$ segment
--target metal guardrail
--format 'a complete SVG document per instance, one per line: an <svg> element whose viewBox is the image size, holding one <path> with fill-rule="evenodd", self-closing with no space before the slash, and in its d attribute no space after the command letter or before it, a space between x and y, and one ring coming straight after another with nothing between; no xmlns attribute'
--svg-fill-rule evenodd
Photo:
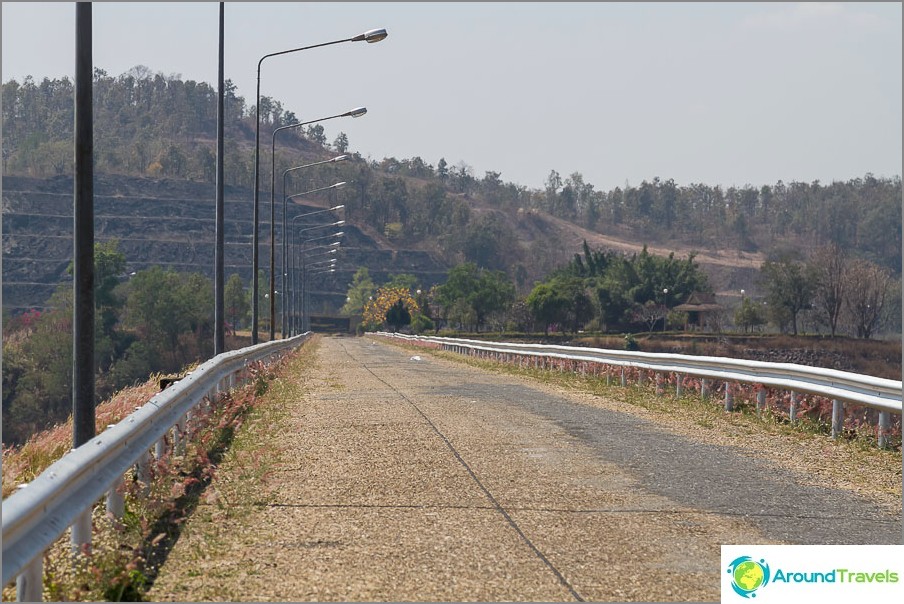
<svg viewBox="0 0 904 604"><path fill-rule="evenodd" d="M42 596L42 553L71 526L74 547L91 541L91 512L94 504L106 494L108 510L121 517L124 501L116 489L132 466L148 468L152 448L158 457L163 454L164 437L172 429L174 445L178 444L185 420L199 403L235 387L237 376L251 363L281 354L303 344L311 334L306 333L289 339L268 342L221 354L207 361L173 385L158 394L130 415L55 462L24 488L20 489L2 502L2 578L4 586L16 576L18 601L40 601Z"/></svg>
<svg viewBox="0 0 904 604"><path fill-rule="evenodd" d="M446 349L467 354L514 355L536 358L551 358L637 368L665 374L673 373L696 376L705 380L746 383L792 391L792 422L794 393L800 392L812 394L833 400L833 436L840 431L839 416L843 418L843 403L847 402L866 406L879 411L879 446L885 446L883 431L887 431L890 421L889 413L902 414L902 382L836 370L792 364L742 360L730 358L661 353L649 353L554 345L500 343L465 339L382 333L378 335L416 342L426 342L436 344ZM726 389L726 409L731 410L730 390ZM757 405L765 401L765 391L761 391Z"/></svg>

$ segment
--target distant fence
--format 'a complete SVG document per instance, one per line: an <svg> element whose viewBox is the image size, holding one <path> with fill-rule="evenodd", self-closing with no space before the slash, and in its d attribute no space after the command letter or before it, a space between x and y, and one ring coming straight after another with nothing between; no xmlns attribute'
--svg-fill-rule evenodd
<svg viewBox="0 0 904 604"><path fill-rule="evenodd" d="M218 394L230 391L246 378L248 364L275 358L303 344L311 334L307 333L288 339L268 342L221 354L208 361L153 398L129 416L55 462L25 487L21 488L2 503L2 577L4 586L15 577L17 581L17 600L22 601L40 601L42 597L43 554L71 525L73 547L91 542L91 513L95 502L106 495L107 511L120 518L124 509L123 495L117 490L125 474L136 464L140 475L148 478L152 457L161 458L166 454L166 436L171 433L172 446L178 447L187 421L198 404L215 404Z"/></svg>
<svg viewBox="0 0 904 604"><path fill-rule="evenodd" d="M611 367L618 368L622 385L627 383L627 369L645 370L654 373L657 392L661 393L674 375L677 394L682 395L685 375L699 377L702 396L711 395L717 383L724 383L724 403L726 411L734 410L734 398L729 383L743 383L764 387L757 390L757 411L765 406L767 387L790 391L789 419L793 423L796 418L797 393L808 393L832 400L832 436L837 437L841 432L844 419L844 402L862 405L878 411L878 447L887 447L891 413L902 415L902 382L836 370L785 363L776 363L717 357L627 351L552 345L503 343L464 339L383 333L377 335L440 348L462 354L531 366L586 371L588 364L604 366L607 380L611 377Z"/></svg>

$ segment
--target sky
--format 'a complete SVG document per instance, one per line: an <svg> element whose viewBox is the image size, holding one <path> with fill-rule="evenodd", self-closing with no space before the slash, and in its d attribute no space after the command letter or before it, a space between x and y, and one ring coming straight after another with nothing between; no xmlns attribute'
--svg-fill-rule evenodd
<svg viewBox="0 0 904 604"><path fill-rule="evenodd" d="M680 186L696 183L727 186L846 180L870 173L883 178L902 174L902 3L455 3L405 2L225 3L225 72L249 105L255 104L256 64L265 54L353 37L369 29L386 28L390 36L379 44L345 43L265 59L261 69L261 91L307 122L365 105L369 114L357 120L332 120L323 124L329 142L341 131L347 134L351 150L371 159L420 157L433 166L443 157L450 166L468 165L477 179L494 170L504 181L541 189L553 169L564 178L576 172L599 190L638 185L644 180L673 179ZM154 71L217 85L218 3L178 3L98 2L93 5L94 65L115 77L140 64ZM2 81L74 75L74 3L2 3Z"/></svg>

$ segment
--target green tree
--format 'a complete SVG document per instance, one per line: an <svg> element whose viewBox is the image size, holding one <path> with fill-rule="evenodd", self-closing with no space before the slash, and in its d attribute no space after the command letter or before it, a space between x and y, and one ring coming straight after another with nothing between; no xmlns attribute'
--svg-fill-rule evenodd
<svg viewBox="0 0 904 604"><path fill-rule="evenodd" d="M397 331L402 327L411 323L411 314L407 308L403 300L399 299L393 304L386 313L385 320L393 332Z"/></svg>
<svg viewBox="0 0 904 604"><path fill-rule="evenodd" d="M755 302L750 298L745 295L740 306L736 311L734 317L734 324L743 329L745 333L756 330L766 324L767 320L762 309L762 305Z"/></svg>
<svg viewBox="0 0 904 604"><path fill-rule="evenodd" d="M461 263L450 270L446 283L437 288L436 300L447 313L456 308L458 317L471 317L473 321L471 324L478 332L491 313L504 310L514 299L515 290L511 280L502 272L478 268L475 263Z"/></svg>
<svg viewBox="0 0 904 604"><path fill-rule="evenodd" d="M247 320L251 305L250 303L249 292L245 290L243 282L241 278L238 274L232 274L227 281L224 290L224 299L225 313L232 326L233 332L237 331L239 323Z"/></svg>
<svg viewBox="0 0 904 604"><path fill-rule="evenodd" d="M545 336L549 334L549 329L552 324L564 322L566 313L566 300L558 294L553 285L549 283L541 283L536 285L527 298L526 302L535 320L543 323Z"/></svg>
<svg viewBox="0 0 904 604"><path fill-rule="evenodd" d="M803 263L795 261L788 255L783 255L776 259L765 262L761 268L761 278L767 293L767 301L773 321L777 323L782 330L790 323L794 335L798 335L798 318L800 313L811 306L813 291L813 279L811 274Z"/></svg>
<svg viewBox="0 0 904 604"><path fill-rule="evenodd" d="M376 286L371 278L367 267L360 267L355 273L352 281L349 285L346 302L340 311L344 315L348 316L361 315L367 303L377 290Z"/></svg>
<svg viewBox="0 0 904 604"><path fill-rule="evenodd" d="M339 133L334 141L333 145L337 152L342 153L346 153L348 149L349 143L347 135L343 132L339 132Z"/></svg>

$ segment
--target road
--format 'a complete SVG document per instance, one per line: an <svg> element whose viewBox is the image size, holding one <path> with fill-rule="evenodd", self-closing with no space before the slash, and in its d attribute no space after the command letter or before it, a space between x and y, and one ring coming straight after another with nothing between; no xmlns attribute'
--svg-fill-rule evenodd
<svg viewBox="0 0 904 604"><path fill-rule="evenodd" d="M205 531L188 529L173 551L149 596L153 600L217 600L570 601L579 600L718 601L721 544L768 543L899 543L901 517L848 491L813 487L788 470L732 447L708 444L663 429L636 414L584 403L567 392L555 393L524 378L490 373L464 364L365 339L322 338L308 394L287 406L284 425L269 427L280 434L285 453L247 511L218 519L216 543L205 543Z"/></svg>

